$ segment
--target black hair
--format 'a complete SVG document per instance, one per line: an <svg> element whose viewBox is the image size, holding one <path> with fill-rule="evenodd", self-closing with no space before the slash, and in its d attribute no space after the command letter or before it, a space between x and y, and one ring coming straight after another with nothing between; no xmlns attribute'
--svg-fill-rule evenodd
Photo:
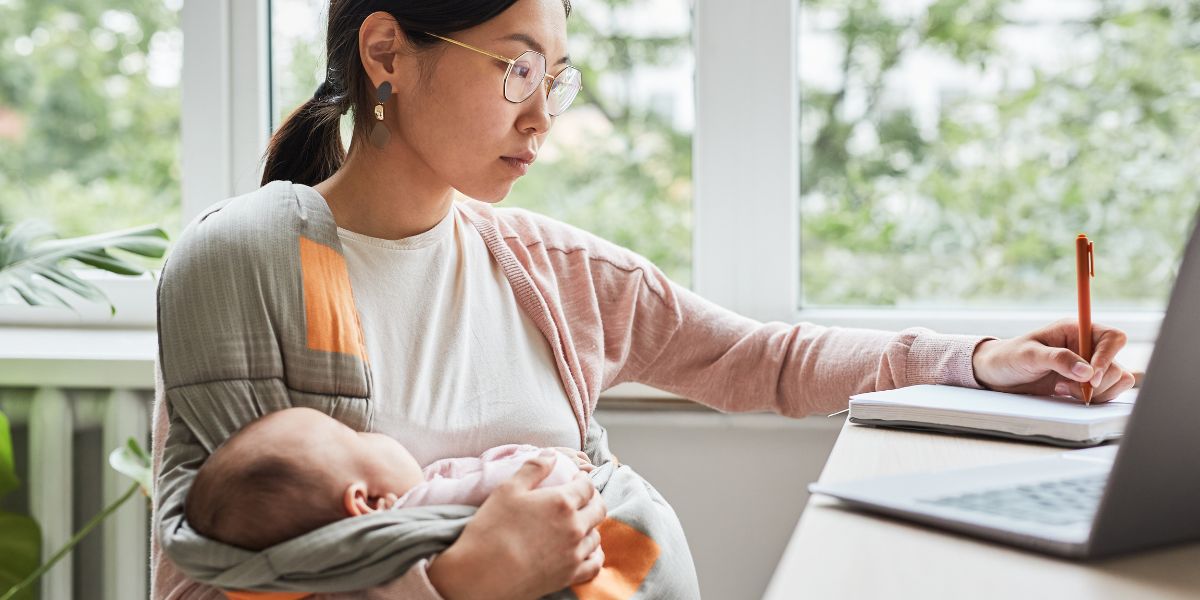
<svg viewBox="0 0 1200 600"><path fill-rule="evenodd" d="M353 109L355 135L365 132L375 93L363 68L358 46L359 29L368 15L380 11L390 14L415 48L421 50L441 43L424 32L446 35L482 24L508 9L517 0L331 0L328 9L326 78L311 98L289 115L273 135L267 148L262 185L277 180L286 180L307 185L319 183L335 173L346 157L340 134L340 116ZM571 9L570 0L562 0L568 17Z"/></svg>

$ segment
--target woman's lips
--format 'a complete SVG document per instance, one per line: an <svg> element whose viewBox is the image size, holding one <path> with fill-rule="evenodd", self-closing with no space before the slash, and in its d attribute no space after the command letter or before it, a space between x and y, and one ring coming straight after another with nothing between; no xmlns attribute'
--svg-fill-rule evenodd
<svg viewBox="0 0 1200 600"><path fill-rule="evenodd" d="M509 157L500 157L504 162L519 175L523 175L527 173L531 163L517 158Z"/></svg>

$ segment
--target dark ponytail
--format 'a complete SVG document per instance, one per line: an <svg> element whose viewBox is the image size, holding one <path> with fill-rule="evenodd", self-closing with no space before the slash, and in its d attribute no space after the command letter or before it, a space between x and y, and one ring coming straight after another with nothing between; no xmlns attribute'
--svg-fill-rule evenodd
<svg viewBox="0 0 1200 600"><path fill-rule="evenodd" d="M330 0L328 11L326 77L312 97L288 116L273 135L267 148L262 185L279 179L312 186L326 179L339 169L345 158L340 132L340 116L352 110L354 117L354 137L365 133L369 124L364 116L371 114L374 93L363 69L358 49L358 31L366 17L377 10L391 14L413 47L423 50L440 42L422 32L446 35L482 24L509 8L517 0ZM563 0L565 12L570 13L570 0Z"/></svg>

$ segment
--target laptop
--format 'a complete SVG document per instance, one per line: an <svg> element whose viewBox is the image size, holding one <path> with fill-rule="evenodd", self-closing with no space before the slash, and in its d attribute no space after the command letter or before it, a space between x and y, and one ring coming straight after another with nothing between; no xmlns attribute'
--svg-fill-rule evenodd
<svg viewBox="0 0 1200 600"><path fill-rule="evenodd" d="M808 486L810 492L834 497L851 508L892 516L1050 554L1074 558L1101 558L1174 543L1200 540L1200 218L1194 224L1144 380L1120 443L1006 464Z"/></svg>

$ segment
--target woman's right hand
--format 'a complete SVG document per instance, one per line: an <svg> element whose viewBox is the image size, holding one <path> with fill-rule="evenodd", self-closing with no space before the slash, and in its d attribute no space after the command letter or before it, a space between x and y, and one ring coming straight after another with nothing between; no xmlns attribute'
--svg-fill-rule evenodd
<svg viewBox="0 0 1200 600"><path fill-rule="evenodd" d="M530 600L590 580L598 574L605 560L597 527L607 516L605 503L587 475L580 471L570 483L537 489L537 485L551 473L554 463L553 450L547 450L538 458L526 462L515 475L495 489L467 524L458 540L434 559L428 571L430 581L446 600L472 600L476 598Z"/></svg>

